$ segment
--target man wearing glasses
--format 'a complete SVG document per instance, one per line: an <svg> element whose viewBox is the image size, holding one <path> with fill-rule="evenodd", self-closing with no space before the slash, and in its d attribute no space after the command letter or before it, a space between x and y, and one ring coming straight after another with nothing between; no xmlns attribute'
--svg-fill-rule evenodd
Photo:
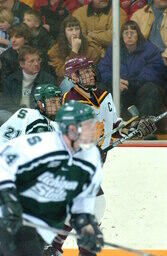
<svg viewBox="0 0 167 256"><path fill-rule="evenodd" d="M21 107L28 107L33 108L33 97L32 97L34 89L37 85L47 83L56 83L55 79L52 75L41 69L41 60L39 51L35 48L27 45L20 49L18 58L19 60L20 70L19 70L8 77L5 82L4 87L1 98L1 109L3 108L11 113L11 114L18 110Z"/></svg>

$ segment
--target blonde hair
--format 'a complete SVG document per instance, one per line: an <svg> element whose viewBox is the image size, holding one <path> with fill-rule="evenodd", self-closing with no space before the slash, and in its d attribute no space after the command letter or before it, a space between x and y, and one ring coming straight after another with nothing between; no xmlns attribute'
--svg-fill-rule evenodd
<svg viewBox="0 0 167 256"><path fill-rule="evenodd" d="M10 9L6 7L0 6L0 22L4 22L5 21L12 25L13 23L14 16Z"/></svg>

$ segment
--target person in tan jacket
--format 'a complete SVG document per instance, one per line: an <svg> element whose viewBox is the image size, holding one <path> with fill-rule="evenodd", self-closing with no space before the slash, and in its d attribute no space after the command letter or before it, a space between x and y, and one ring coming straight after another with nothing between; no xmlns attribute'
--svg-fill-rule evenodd
<svg viewBox="0 0 167 256"><path fill-rule="evenodd" d="M70 16L66 17L68 18L65 18L61 25L58 41L49 49L48 53L49 63L56 75L60 84L63 81L65 72L65 62L70 59L77 56L85 56L92 60L96 63L100 60L100 46L89 43L83 35L79 21L74 17ZM61 88L64 93L68 88L68 85L66 90L66 87L65 89ZM66 84L70 84L69 83L66 79ZM69 89L73 86L71 85Z"/></svg>
<svg viewBox="0 0 167 256"><path fill-rule="evenodd" d="M151 2L142 8L138 10L132 15L131 20L134 20L139 26L142 33L146 39L148 39L157 46L164 51L167 46L167 1L161 0L152 0Z"/></svg>
<svg viewBox="0 0 167 256"><path fill-rule="evenodd" d="M93 42L95 44L99 44L101 47L101 57L104 57L105 50L107 46L111 44L112 40L112 1L110 0L98 1L100 0L93 0L87 5L83 6L79 8L73 12L73 16L77 18L80 22L82 28L82 32L89 42ZM126 13L120 7L120 27L126 21L127 17Z"/></svg>

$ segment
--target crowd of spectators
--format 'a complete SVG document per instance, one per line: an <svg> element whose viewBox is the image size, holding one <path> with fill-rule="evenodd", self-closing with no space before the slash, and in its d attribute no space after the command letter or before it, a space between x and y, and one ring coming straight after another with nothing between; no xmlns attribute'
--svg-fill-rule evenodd
<svg viewBox="0 0 167 256"><path fill-rule="evenodd" d="M96 80L98 85L112 93L112 0L107 0L0 0L0 110L0 125L5 121L21 106L33 107L31 95L36 85L46 82L57 82L64 94L73 87L72 83L65 75L65 63L71 58L78 56L85 56L94 61L96 76ZM166 110L167 102L167 1L161 0L120 0L120 55L121 59L120 72L121 114L123 118L128 119L126 110L129 105L136 104L142 116L153 115L157 115ZM167 130L167 122L163 122L162 130Z"/></svg>

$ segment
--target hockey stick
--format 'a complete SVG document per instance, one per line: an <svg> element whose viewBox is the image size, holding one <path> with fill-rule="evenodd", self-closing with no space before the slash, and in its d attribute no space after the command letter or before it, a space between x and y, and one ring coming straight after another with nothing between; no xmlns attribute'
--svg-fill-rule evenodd
<svg viewBox="0 0 167 256"><path fill-rule="evenodd" d="M112 135L123 128L127 126L134 121L139 117L139 112L136 106L134 105L131 106L127 108L129 109L127 109L128 111L132 116L129 120L125 121L122 122L122 124L121 122L119 126L112 130L111 135L110 133L110 137Z"/></svg>
<svg viewBox="0 0 167 256"><path fill-rule="evenodd" d="M41 229L52 232L56 234L63 235L68 235L74 238L78 239L80 237L75 233L71 232L69 233L66 231L50 227L32 223L25 220L23 220L23 224L24 226L28 226L37 229ZM126 251L131 253L135 253L136 255L145 256L155 256L157 255L150 254L145 252L141 250L138 250L123 246L113 243L108 242L104 242L104 246L108 246L119 249L120 250Z"/></svg>
<svg viewBox="0 0 167 256"><path fill-rule="evenodd" d="M98 143L106 138L111 137L111 135L112 135L119 131L123 128L127 126L131 123L137 119L138 119L139 115L139 112L136 106L134 105L131 106L127 108L129 109L127 109L128 111L132 116L129 120L120 122L120 125L117 127L113 129L112 129L111 133L108 133L103 136L100 139L99 137Z"/></svg>
<svg viewBox="0 0 167 256"><path fill-rule="evenodd" d="M113 129L111 133L108 133L100 138L98 141L98 143L105 139L106 138L110 137L117 132L124 128L131 123L137 119L138 119L139 116L135 116L133 117L127 121L123 122L121 122L119 126Z"/></svg>
<svg viewBox="0 0 167 256"><path fill-rule="evenodd" d="M107 152L111 149L119 145L120 144L121 144L125 141L134 137L137 135L141 134L140 133L138 129L135 130L129 134L124 136L124 137L113 142L112 145L109 146L103 150L103 152ZM167 111L163 113L156 117L153 117L154 124L155 123L159 122L159 121L167 116Z"/></svg>
<svg viewBox="0 0 167 256"><path fill-rule="evenodd" d="M156 117L154 117L154 121L155 123L166 117L167 117L167 111L163 113Z"/></svg>
<svg viewBox="0 0 167 256"><path fill-rule="evenodd" d="M123 128L127 126L131 123L137 119L138 119L139 116L137 116L139 115L135 116L129 119L128 121L123 122L122 121L120 125L112 130L111 134L108 135L110 136L114 134Z"/></svg>

